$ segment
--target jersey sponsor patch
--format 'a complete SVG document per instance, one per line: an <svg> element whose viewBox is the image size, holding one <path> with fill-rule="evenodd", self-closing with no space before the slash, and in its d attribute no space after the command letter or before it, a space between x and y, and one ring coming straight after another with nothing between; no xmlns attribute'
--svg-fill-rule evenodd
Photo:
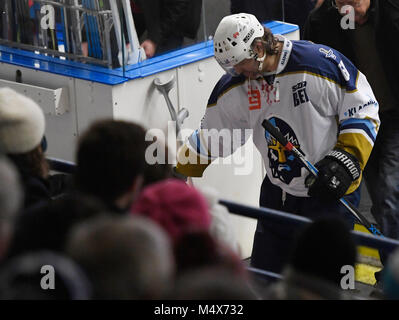
<svg viewBox="0 0 399 320"><path fill-rule="evenodd" d="M306 90L307 81L303 81L299 83L292 87L294 107L296 107L300 105L309 101L309 99Z"/></svg>
<svg viewBox="0 0 399 320"><path fill-rule="evenodd" d="M353 107L351 107L346 111L344 113L345 116L348 117L353 117L356 113L364 108L371 106L379 107L378 106L378 102L372 98L370 98L370 100L366 103L365 104Z"/></svg>

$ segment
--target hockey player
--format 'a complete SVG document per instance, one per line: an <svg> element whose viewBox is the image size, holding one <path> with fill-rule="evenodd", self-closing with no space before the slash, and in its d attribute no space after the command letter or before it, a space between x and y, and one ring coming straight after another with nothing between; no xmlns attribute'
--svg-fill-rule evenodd
<svg viewBox="0 0 399 320"><path fill-rule="evenodd" d="M357 206L359 198L359 189L362 173L374 144L379 126L378 105L372 90L365 77L346 57L332 48L305 41L291 41L280 35L273 35L269 29L263 27L252 14L235 14L223 18L214 35L215 58L227 72L216 85L210 97L200 128L193 133L179 150L176 171L185 176L201 177L206 167L221 154L226 155L235 152L237 143L215 147L212 137L219 130L251 129L254 144L262 155L267 174L261 186L260 201L261 206L293 213L313 219L321 217L332 216L343 219L351 229L354 222L351 215L338 200L343 196ZM267 221L258 221L252 252L251 265L279 273L287 261L294 242L294 230L286 225ZM291 143L301 150L320 171L317 179L312 178L296 159L285 150L261 125L264 119L271 121ZM240 146L247 140L242 139Z"/></svg>

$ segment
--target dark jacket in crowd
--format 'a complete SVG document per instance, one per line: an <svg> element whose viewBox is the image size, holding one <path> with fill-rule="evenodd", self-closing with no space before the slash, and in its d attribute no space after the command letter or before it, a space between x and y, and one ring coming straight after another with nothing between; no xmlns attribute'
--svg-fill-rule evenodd
<svg viewBox="0 0 399 320"><path fill-rule="evenodd" d="M371 0L371 4L369 10L369 18L375 28L376 39L371 39L376 42L377 50L381 58L383 65L384 71L391 86L392 92L395 95L397 108L399 108L399 79L398 75L399 69L399 47L396 40L399 39L399 0ZM325 0L323 4L318 8L312 11L306 23L304 33L304 39L313 41L313 42L327 45L341 52L357 66L356 55L352 46L351 35L353 29L343 29L340 22L342 18L337 9L332 6L332 0Z"/></svg>
<svg viewBox="0 0 399 320"><path fill-rule="evenodd" d="M310 12L315 6L317 0L285 0L284 2L281 0L231 0L231 12L232 14L244 12L245 13L249 13L255 15L260 22L265 22L271 20L278 20L298 25L302 35L305 22Z"/></svg>
<svg viewBox="0 0 399 320"><path fill-rule="evenodd" d="M256 0L231 0L231 14L242 13L249 13L255 15L260 22L263 22L271 20L282 20L282 15L283 13L281 0L260 0L262 1Z"/></svg>
<svg viewBox="0 0 399 320"><path fill-rule="evenodd" d="M24 173L20 170L21 175L21 179L24 190L25 195L23 208L27 209L39 203L43 202L47 202L69 191L71 183L71 179L68 175L60 174L51 175L46 179L41 178L36 176L29 175Z"/></svg>
<svg viewBox="0 0 399 320"><path fill-rule="evenodd" d="M163 44L171 35L183 36L195 39L200 22L202 4L202 0L136 0L132 2L131 0L136 29L139 37L141 36L146 29L148 33L147 38L158 44Z"/></svg>

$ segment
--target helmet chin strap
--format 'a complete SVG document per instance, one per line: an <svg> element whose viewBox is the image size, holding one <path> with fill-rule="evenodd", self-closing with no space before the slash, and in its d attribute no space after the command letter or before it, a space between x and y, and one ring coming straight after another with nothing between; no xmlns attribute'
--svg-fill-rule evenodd
<svg viewBox="0 0 399 320"><path fill-rule="evenodd" d="M257 59L255 60L259 62L258 71L260 71L261 72L263 68L264 61L266 57L266 53L264 53L263 57L259 58L255 58Z"/></svg>

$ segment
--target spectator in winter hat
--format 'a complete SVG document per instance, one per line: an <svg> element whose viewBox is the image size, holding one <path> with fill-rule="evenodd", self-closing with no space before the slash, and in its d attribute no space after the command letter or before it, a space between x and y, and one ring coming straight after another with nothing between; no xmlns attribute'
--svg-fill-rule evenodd
<svg viewBox="0 0 399 320"><path fill-rule="evenodd" d="M33 100L20 94L9 88L0 88L0 149L11 159L18 169L20 174L25 193L25 200L24 207L26 208L41 201L48 201L52 197L63 191L64 183L64 175L58 175L49 177L49 168L44 153L45 118L42 110Z"/></svg>
<svg viewBox="0 0 399 320"><path fill-rule="evenodd" d="M132 207L131 212L136 215L143 215L152 219L164 228L171 238L174 243L186 232L193 230L208 230L211 223L211 217L208 210L208 206L206 201L202 194L193 187L189 186L185 182L175 179L169 179L151 185L144 189Z"/></svg>

